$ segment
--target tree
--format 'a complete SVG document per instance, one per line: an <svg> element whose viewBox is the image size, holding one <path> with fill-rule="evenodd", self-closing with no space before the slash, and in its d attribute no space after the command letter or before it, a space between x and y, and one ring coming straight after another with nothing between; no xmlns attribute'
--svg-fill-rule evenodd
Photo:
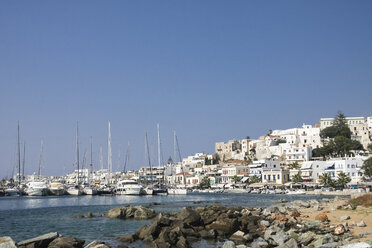
<svg viewBox="0 0 372 248"><path fill-rule="evenodd" d="M294 183L298 183L303 182L303 178L301 177L300 173L297 173L292 179L292 180Z"/></svg>
<svg viewBox="0 0 372 248"><path fill-rule="evenodd" d="M331 176L327 173L324 173L319 177L320 183L321 184L325 186L334 186L334 182Z"/></svg>
<svg viewBox="0 0 372 248"><path fill-rule="evenodd" d="M232 178L233 183L236 184L242 179L236 175L235 174Z"/></svg>
<svg viewBox="0 0 372 248"><path fill-rule="evenodd" d="M366 159L363 164L362 168L364 171L364 175L369 178L372 178L372 157L371 157L367 159Z"/></svg>
<svg viewBox="0 0 372 248"><path fill-rule="evenodd" d="M255 175L251 177L250 176L248 184L258 183L261 182L260 176L259 178L257 175Z"/></svg>
<svg viewBox="0 0 372 248"><path fill-rule="evenodd" d="M339 186L340 186L344 188L351 180L351 178L347 176L344 172L340 172L338 175L338 179L336 183L338 187Z"/></svg>
<svg viewBox="0 0 372 248"><path fill-rule="evenodd" d="M334 119L333 121L333 125L322 130L320 134L323 139L328 138L334 138L338 136L342 136L349 139L351 138L351 132L347 124L346 119L344 115L340 110L337 115Z"/></svg>
<svg viewBox="0 0 372 248"><path fill-rule="evenodd" d="M300 167L297 161L294 162L288 165L289 169L299 169Z"/></svg>
<svg viewBox="0 0 372 248"><path fill-rule="evenodd" d="M210 188L210 182L209 177L205 176L200 183L199 187L200 186L202 188Z"/></svg>

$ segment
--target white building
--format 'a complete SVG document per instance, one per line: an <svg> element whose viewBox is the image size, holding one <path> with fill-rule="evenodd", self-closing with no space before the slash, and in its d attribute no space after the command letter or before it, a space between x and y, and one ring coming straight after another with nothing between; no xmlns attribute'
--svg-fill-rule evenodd
<svg viewBox="0 0 372 248"><path fill-rule="evenodd" d="M349 125L361 124L365 123L365 118L363 117L345 117L346 123ZM320 121L320 128L321 130L327 127L329 127L333 125L334 121L335 118L321 118Z"/></svg>

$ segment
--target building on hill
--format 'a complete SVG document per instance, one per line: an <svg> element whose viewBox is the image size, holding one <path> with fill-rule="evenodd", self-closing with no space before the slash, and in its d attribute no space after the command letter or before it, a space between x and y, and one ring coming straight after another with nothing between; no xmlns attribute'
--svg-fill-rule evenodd
<svg viewBox="0 0 372 248"><path fill-rule="evenodd" d="M234 139L235 140L230 140L227 142L217 142L215 145L215 151L216 153L220 158L223 161L234 158L233 157L234 153L240 153L241 151L241 146L240 142Z"/></svg>

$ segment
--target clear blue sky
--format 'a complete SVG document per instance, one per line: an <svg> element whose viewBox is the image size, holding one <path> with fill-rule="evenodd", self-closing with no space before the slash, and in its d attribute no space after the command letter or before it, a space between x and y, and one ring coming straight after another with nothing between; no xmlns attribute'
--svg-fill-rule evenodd
<svg viewBox="0 0 372 248"><path fill-rule="evenodd" d="M0 178L11 174L15 163L17 120L21 122L21 139L26 141L26 173L37 172L41 137L45 140L44 175L60 175L73 170L75 129L77 120L80 124L81 154L89 145L89 137L93 135L94 167L98 167L98 146L103 144L106 164L107 142L107 122L111 119L114 169L116 169L119 144L123 147L123 158L128 140L132 143L130 170L144 165L144 131L149 131L151 150L156 150L156 123L160 123L164 158L172 154L172 131L177 130L182 156L190 155L196 152L213 152L215 142L242 138L248 135L254 138L267 133L268 129L282 129L317 123L321 117L333 117L339 109L349 116L372 116L372 1L130 1L12 1L2 0L0 7Z"/></svg>

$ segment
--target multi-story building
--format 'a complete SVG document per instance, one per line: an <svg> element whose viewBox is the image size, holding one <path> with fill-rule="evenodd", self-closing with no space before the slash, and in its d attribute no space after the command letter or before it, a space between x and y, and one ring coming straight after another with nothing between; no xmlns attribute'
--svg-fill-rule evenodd
<svg viewBox="0 0 372 248"><path fill-rule="evenodd" d="M284 150L286 156L286 160L288 163L299 162L309 161L311 159L312 155L312 149L310 146L304 147L291 146L291 147Z"/></svg>
<svg viewBox="0 0 372 248"><path fill-rule="evenodd" d="M319 177L324 173L326 169L332 166L333 164L332 162L324 161L307 161L302 163L300 171L299 171L301 176L304 181L304 182L308 182L319 183Z"/></svg>
<svg viewBox="0 0 372 248"><path fill-rule="evenodd" d="M235 140L230 140L227 142L217 142L215 146L215 150L216 154L218 154L221 160L224 161L233 157L234 153L234 152L241 151L241 145L239 141Z"/></svg>
<svg viewBox="0 0 372 248"><path fill-rule="evenodd" d="M227 164L222 167L222 172L221 179L222 183L233 183L232 180L233 177L236 176L240 177L241 179L244 175L248 175L249 173L249 168L247 165L235 164Z"/></svg>
<svg viewBox="0 0 372 248"><path fill-rule="evenodd" d="M349 125L361 124L365 123L365 118L363 117L345 117L346 123ZM320 121L320 128L321 130L327 127L329 127L333 125L334 121L335 118L321 118Z"/></svg>

